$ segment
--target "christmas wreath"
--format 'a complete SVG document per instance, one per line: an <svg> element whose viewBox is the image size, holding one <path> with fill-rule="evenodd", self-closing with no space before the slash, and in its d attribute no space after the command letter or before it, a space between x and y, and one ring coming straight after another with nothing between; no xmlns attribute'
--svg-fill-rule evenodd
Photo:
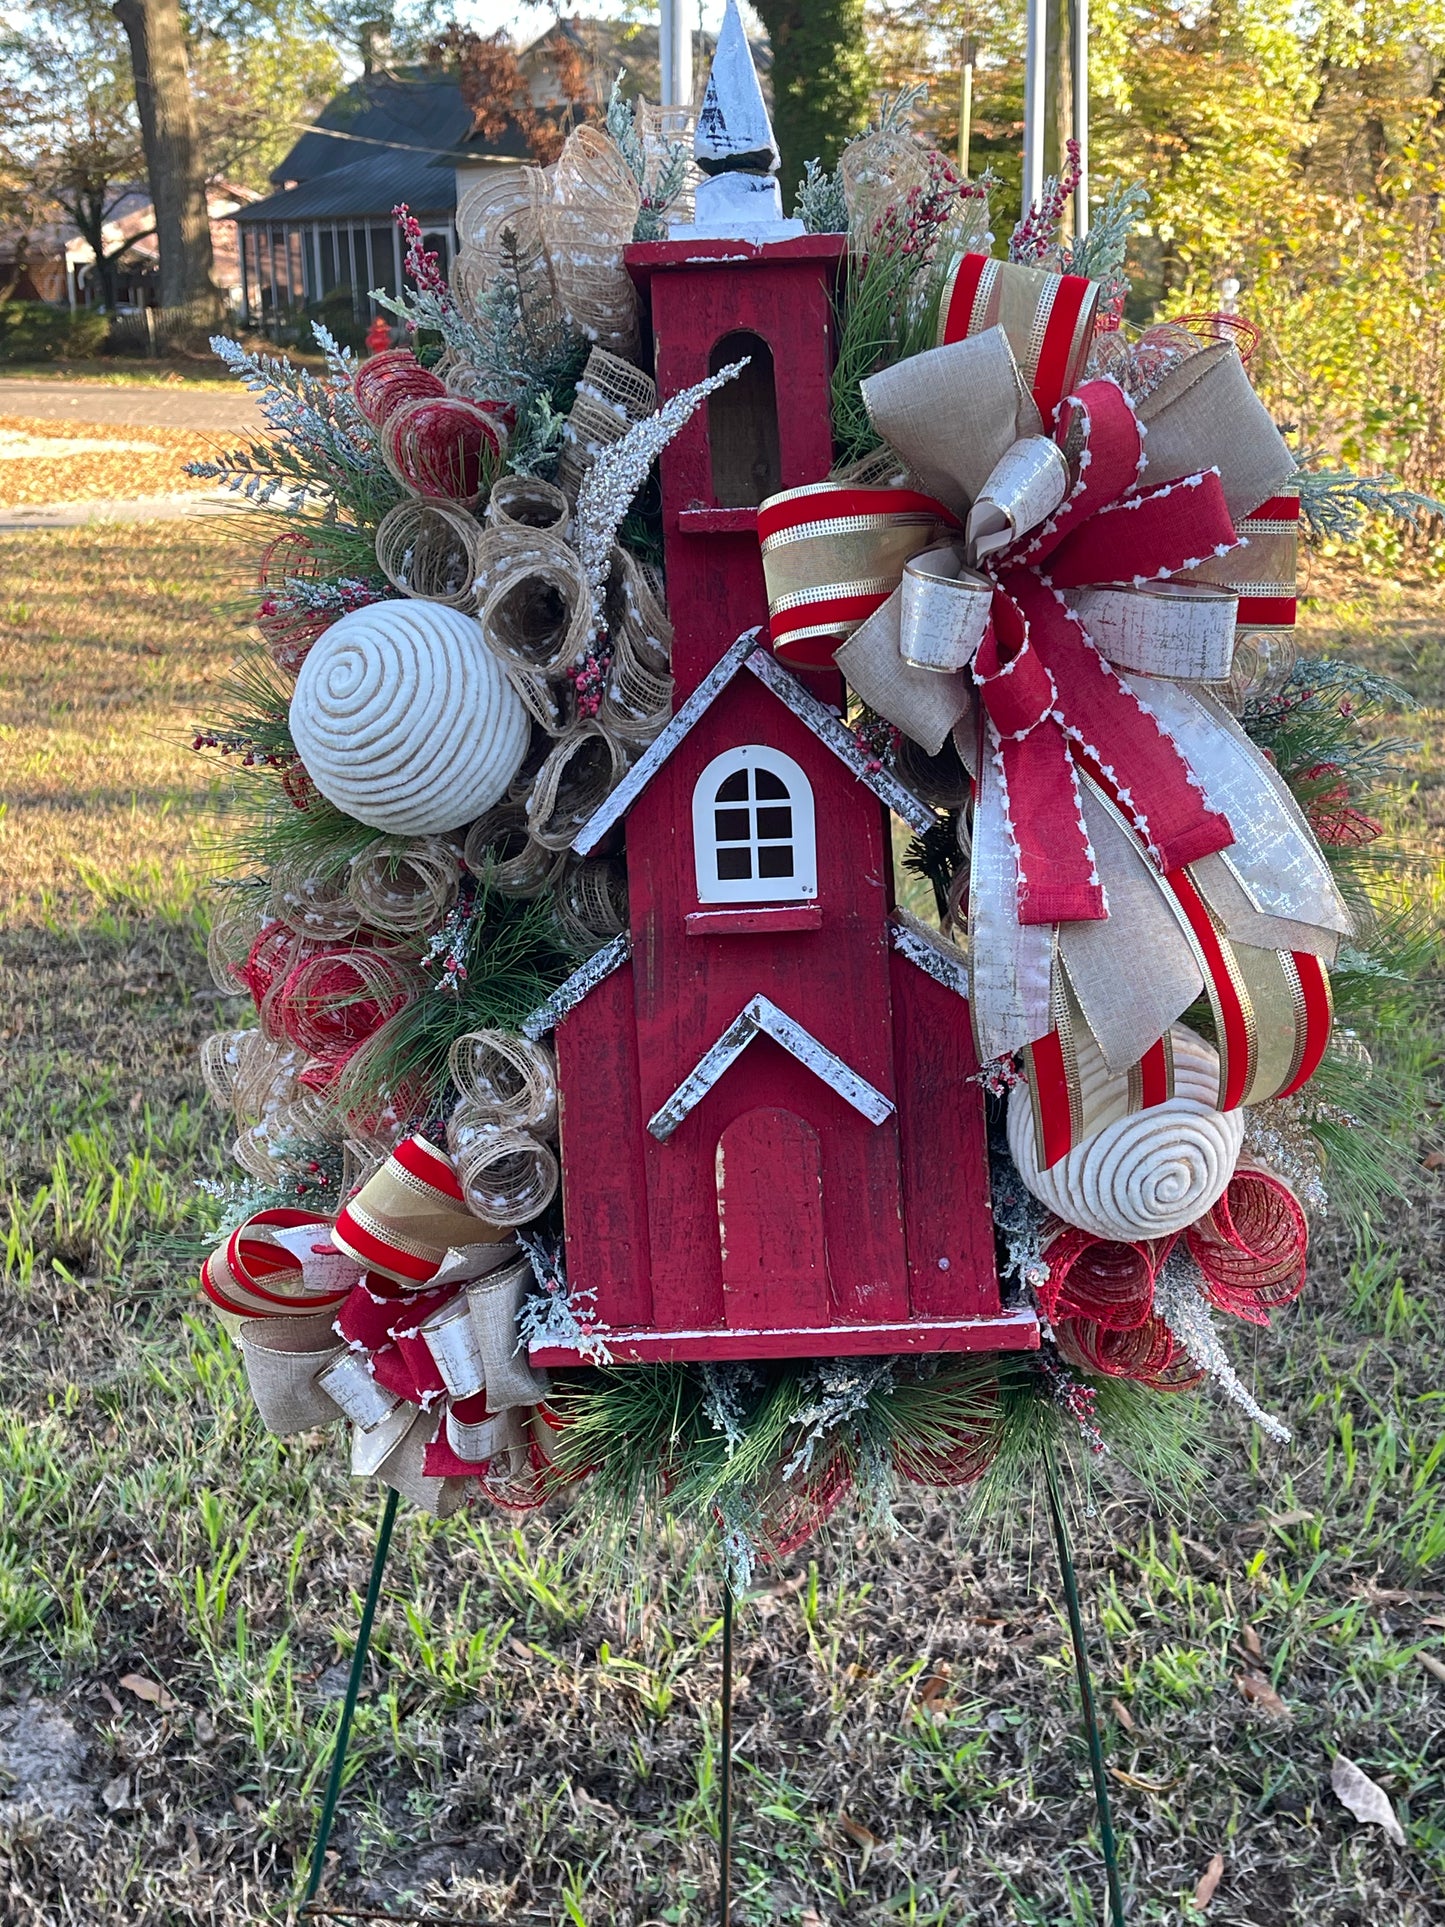
<svg viewBox="0 0 1445 1927"><path fill-rule="evenodd" d="M577 1489L592 1520L630 1520L639 1504L721 1526L736 1570L800 1545L851 1491L879 1519L898 1479L1004 1494L1027 1461L1075 1438L1159 1483L1181 1471L1205 1380L1282 1439L1231 1364L1230 1328L1265 1324L1305 1288L1308 1219L1329 1206L1347 1223L1403 1181L1395 1136L1413 1097L1357 1039L1410 992L1419 934L1378 889L1379 793L1400 754L1360 724L1403 695L1341 661L1300 658L1293 643L1295 543L1430 506L1391 483L1300 465L1249 384L1254 331L1234 314L1125 327L1123 261L1142 190L1114 190L1072 248L1057 239L1066 178L992 255L987 182L963 183L895 105L802 193L799 243L764 210L754 248L837 262L830 467L755 509L771 639L721 637L716 670L677 701L657 459L703 404L753 366L745 352L661 398L649 370L646 246L709 232L707 207L767 197L755 150L706 180L657 116L614 95L605 126L575 130L554 167L504 169L464 198L449 278L403 207L408 289L375 298L408 326L412 344L357 362L318 328L324 374L215 343L262 405L265 439L192 470L245 492L259 514L255 646L195 741L241 764L240 862L218 885L210 954L218 986L250 995L256 1018L207 1041L207 1090L234 1119L243 1183L226 1192L202 1288L239 1344L263 1423L281 1434L345 1423L354 1467L440 1514L474 1498L522 1509ZM630 1353L568 1262L583 1233L568 1144L589 1068L560 1044L572 1013L631 966L627 810L727 676L768 687L894 821L901 858L893 950L938 991L900 1080L934 1075L936 1110L986 1121L990 1276L997 1261L999 1349L877 1341L786 1352L738 1345ZM660 1144L754 1038L811 1066L854 1111L897 1105L781 1007L755 997L647 1126ZM755 826L787 784L761 765L739 794ZM619 1121L617 1167L587 1172L588 1199L633 1185ZM944 1147L926 1181L944 1193L961 1180ZM841 709L818 674L837 667L849 686Z"/></svg>

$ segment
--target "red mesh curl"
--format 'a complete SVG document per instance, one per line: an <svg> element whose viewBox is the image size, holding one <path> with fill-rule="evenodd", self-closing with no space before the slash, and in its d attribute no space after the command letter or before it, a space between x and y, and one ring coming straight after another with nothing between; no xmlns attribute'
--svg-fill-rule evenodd
<svg viewBox="0 0 1445 1927"><path fill-rule="evenodd" d="M1151 1314L1156 1273L1173 1243L1172 1239L1131 1242L1105 1240L1076 1227L1061 1228L1044 1247L1050 1275L1038 1295L1041 1309L1049 1319L1082 1318L1114 1330L1128 1330L1143 1324Z"/></svg>
<svg viewBox="0 0 1445 1927"><path fill-rule="evenodd" d="M1247 1167L1238 1170L1214 1209L1185 1233L1188 1247L1206 1281L1206 1295L1214 1306L1257 1325L1268 1325L1268 1312L1293 1302L1305 1288L1308 1227L1304 1212L1290 1188L1271 1173Z"/></svg>
<svg viewBox="0 0 1445 1927"><path fill-rule="evenodd" d="M1128 1379L1161 1392L1183 1391L1201 1383L1206 1374L1191 1363L1161 1318L1151 1314L1146 1323L1128 1330L1110 1330L1087 1318L1063 1320L1055 1328L1056 1343L1064 1358L1084 1372Z"/></svg>
<svg viewBox="0 0 1445 1927"><path fill-rule="evenodd" d="M410 349L394 348L369 357L357 370L353 382L353 390L358 410L374 427L381 428L392 414L406 402L442 396L447 393L445 382L431 371L423 368Z"/></svg>

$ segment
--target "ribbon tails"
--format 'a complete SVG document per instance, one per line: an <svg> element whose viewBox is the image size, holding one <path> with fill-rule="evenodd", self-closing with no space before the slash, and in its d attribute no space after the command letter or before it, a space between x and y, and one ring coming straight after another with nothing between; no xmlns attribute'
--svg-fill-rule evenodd
<svg viewBox="0 0 1445 1927"><path fill-rule="evenodd" d="M1190 340L1180 329L1110 359L1116 374L1080 381L1094 300L1086 282L967 258L942 309L941 344L867 378L864 399L886 449L869 460L866 488L841 476L770 499L758 515L775 649L798 663L836 662L860 698L934 756L951 737L974 782L969 913L973 1024L984 1061L1022 1052L1035 1105L1038 1165L1047 1169L1108 1119L1173 1097L1169 1027L1205 996L1218 1040L1220 1111L1294 1092L1322 1059L1331 1023L1327 969L1352 924L1317 843L1287 788L1219 699L1241 631L1293 621L1295 500L1285 491L1295 465L1230 344Z"/></svg>

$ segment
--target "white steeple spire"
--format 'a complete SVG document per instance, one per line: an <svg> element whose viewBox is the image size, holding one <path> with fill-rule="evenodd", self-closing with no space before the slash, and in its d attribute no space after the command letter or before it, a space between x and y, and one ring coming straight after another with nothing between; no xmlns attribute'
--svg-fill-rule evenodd
<svg viewBox="0 0 1445 1927"><path fill-rule="evenodd" d="M696 127L693 155L706 177L697 189L693 223L669 225L673 238L708 237L745 239L760 242L790 238L805 232L801 221L783 219L781 196L776 174L780 161L768 112L736 1L728 1Z"/></svg>

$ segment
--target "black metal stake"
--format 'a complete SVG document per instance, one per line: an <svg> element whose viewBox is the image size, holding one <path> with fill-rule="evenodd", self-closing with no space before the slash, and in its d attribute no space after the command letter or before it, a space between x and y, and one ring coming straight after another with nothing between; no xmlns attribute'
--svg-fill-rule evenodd
<svg viewBox="0 0 1445 1927"><path fill-rule="evenodd" d="M1052 1450L1044 1450L1045 1479L1075 1659L1084 1728L1089 1752L1109 1900L1112 1927L1127 1927L1101 1737L1098 1723L1086 1647L1077 1583L1058 1482L1058 1473Z"/></svg>
<svg viewBox="0 0 1445 1927"><path fill-rule="evenodd" d="M338 1806L355 1709L359 1693L398 1504L398 1494L395 1488L389 1490L383 1514L335 1743L327 1786L312 1852L303 1908L308 1910L316 1896L324 1870L326 1850Z"/></svg>
<svg viewBox="0 0 1445 1927"><path fill-rule="evenodd" d="M730 1927L731 1911L731 1817L733 1730L733 1620L734 1598L730 1579L725 1570L723 1580L719 1860L719 1927Z"/></svg>

